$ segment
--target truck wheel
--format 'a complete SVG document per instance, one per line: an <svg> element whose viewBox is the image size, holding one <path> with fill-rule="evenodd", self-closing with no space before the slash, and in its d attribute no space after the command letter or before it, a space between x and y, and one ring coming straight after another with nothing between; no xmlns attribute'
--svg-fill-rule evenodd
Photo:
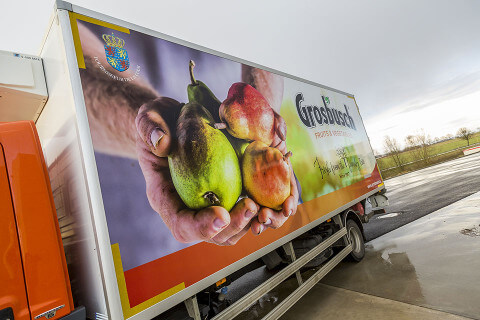
<svg viewBox="0 0 480 320"><path fill-rule="evenodd" d="M349 238L352 245L352 251L349 255L349 259L358 262L362 260L365 254L365 246L363 236L361 231L359 227L355 221L349 218L346 223L347 233L348 238Z"/></svg>

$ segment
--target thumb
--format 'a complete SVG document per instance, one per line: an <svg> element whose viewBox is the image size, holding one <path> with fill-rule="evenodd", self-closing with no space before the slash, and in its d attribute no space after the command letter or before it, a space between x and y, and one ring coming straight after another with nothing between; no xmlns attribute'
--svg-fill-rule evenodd
<svg viewBox="0 0 480 320"><path fill-rule="evenodd" d="M172 233L177 240L184 243L202 240L203 241L208 241L216 243L213 238L230 224L230 214L223 207L217 206L212 206L203 209L197 212L190 210L183 210L179 212L172 217L173 225L171 228Z"/></svg>
<svg viewBox="0 0 480 320"><path fill-rule="evenodd" d="M176 122L183 104L173 99L165 97L161 97L143 104L139 110L135 122L138 134L152 153L159 157L165 157L170 153L172 142L175 136Z"/></svg>

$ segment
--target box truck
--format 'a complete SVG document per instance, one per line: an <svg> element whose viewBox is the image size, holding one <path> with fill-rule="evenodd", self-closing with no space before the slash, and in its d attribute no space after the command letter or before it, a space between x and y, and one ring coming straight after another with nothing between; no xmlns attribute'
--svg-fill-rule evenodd
<svg viewBox="0 0 480 320"><path fill-rule="evenodd" d="M58 0L38 57L2 52L0 59L9 68L0 85L0 121L29 120L0 124L1 243L2 261L0 300L0 319L81 319L139 319L164 318L168 309L184 304L192 318L232 319L276 286L292 276L297 278L298 288L266 315L267 320L278 318L330 270L346 257L359 261L365 253L362 223L387 204L384 185L353 95L224 54ZM279 271L230 305L225 288L243 275L263 265ZM316 266L314 275L303 280L300 269Z"/></svg>

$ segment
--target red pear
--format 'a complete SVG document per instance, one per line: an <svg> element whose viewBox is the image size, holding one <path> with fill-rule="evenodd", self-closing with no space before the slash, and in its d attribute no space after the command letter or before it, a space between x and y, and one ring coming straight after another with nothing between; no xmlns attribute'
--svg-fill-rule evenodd
<svg viewBox="0 0 480 320"><path fill-rule="evenodd" d="M248 84L239 82L232 85L229 90L227 98L221 105L219 111L220 119L226 124L226 128L231 135L237 138L252 141L261 141L270 146L274 137L274 112L267 101L260 92Z"/></svg>
<svg viewBox="0 0 480 320"><path fill-rule="evenodd" d="M291 169L287 159L292 155L291 151L284 155L276 148L269 147L265 144L258 141L253 141L246 149L243 156L242 167L242 175L244 187L250 197L260 205L271 208L275 210L281 210L284 202L290 195L290 189Z"/></svg>

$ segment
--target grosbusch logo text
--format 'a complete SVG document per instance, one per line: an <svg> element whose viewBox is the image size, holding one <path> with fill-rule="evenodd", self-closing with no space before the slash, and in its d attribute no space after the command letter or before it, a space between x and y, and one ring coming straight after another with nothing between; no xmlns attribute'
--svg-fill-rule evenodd
<svg viewBox="0 0 480 320"><path fill-rule="evenodd" d="M327 105L328 98L322 96L323 106L319 107L314 105L303 105L304 98L302 93L297 93L295 100L297 112L300 118L304 125L310 128L316 127L317 124L321 125L326 124L336 124L350 128L356 130L356 127L353 119L350 115L348 111L348 107L344 104L345 112L340 111L334 108L329 108Z"/></svg>

